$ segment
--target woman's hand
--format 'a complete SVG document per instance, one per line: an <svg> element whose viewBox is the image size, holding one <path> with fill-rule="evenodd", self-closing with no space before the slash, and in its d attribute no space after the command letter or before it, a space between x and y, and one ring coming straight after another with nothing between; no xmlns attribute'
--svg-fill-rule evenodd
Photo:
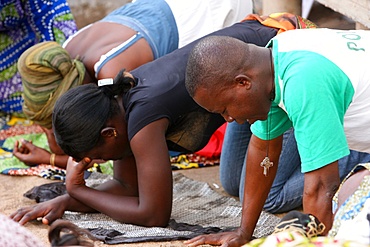
<svg viewBox="0 0 370 247"><path fill-rule="evenodd" d="M76 190L82 187L85 187L84 171L93 166L93 163L91 159L87 157L83 158L80 162L75 162L72 157L69 157L67 165L66 174L66 188L69 195L73 197L73 194L78 192Z"/></svg>
<svg viewBox="0 0 370 247"><path fill-rule="evenodd" d="M236 231L230 232L223 232L214 234L204 235L198 236L189 240L184 242L186 245L191 246L196 246L205 244L216 245L220 245L223 247L237 247L241 246L249 241L249 239L248 239L240 228L239 227Z"/></svg>
<svg viewBox="0 0 370 247"><path fill-rule="evenodd" d="M36 220L37 218L42 217L42 223L47 225L58 219L62 217L67 206L68 201L68 197L64 196L60 196L51 200L31 206L21 208L16 211L10 215L13 220L19 222L19 224L23 225L32 220Z"/></svg>
<svg viewBox="0 0 370 247"><path fill-rule="evenodd" d="M13 151L13 155L23 162L27 165L29 166L41 164L49 164L50 160L50 156L51 154L46 150L36 146L30 142L26 140L23 139L19 141L16 141L14 147Z"/></svg>

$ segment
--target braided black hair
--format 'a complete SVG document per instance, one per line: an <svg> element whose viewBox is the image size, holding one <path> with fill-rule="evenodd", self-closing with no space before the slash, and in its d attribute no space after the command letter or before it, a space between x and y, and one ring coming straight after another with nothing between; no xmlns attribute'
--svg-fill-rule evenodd
<svg viewBox="0 0 370 247"><path fill-rule="evenodd" d="M59 98L56 103L53 112L53 128L57 144L59 145L66 154L78 159L83 159L82 155L96 146L100 138L100 131L104 128L107 121L119 112L119 106L115 97L125 93L137 84L132 77L124 76L124 70L121 70L113 81L113 84L98 87L96 84L86 84L70 89Z"/></svg>

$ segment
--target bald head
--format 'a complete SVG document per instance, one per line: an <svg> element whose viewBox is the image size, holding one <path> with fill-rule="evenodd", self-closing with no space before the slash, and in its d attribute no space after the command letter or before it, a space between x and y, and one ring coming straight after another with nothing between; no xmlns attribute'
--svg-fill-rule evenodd
<svg viewBox="0 0 370 247"><path fill-rule="evenodd" d="M193 97L196 91L199 87L210 88L219 88L232 82L235 76L239 74L246 69L248 57L250 57L248 44L234 38L225 36L209 36L199 41L194 47L190 54L187 65L186 74L186 79L185 84L189 94Z"/></svg>

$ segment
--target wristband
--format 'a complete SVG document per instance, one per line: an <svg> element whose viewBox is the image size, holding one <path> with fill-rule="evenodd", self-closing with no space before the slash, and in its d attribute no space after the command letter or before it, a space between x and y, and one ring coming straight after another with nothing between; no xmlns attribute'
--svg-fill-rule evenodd
<svg viewBox="0 0 370 247"><path fill-rule="evenodd" d="M50 165L54 167L55 165L55 156L57 156L53 153L51 153L50 158Z"/></svg>

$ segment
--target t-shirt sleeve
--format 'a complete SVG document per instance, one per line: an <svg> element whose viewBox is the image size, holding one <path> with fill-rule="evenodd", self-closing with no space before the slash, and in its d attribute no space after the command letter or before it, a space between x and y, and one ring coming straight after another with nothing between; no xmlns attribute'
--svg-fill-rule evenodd
<svg viewBox="0 0 370 247"><path fill-rule="evenodd" d="M256 121L251 127L251 129L254 135L255 135L259 138L265 140L270 140L275 138L281 135L287 130L292 127L292 123L289 118L286 112L275 103L273 102L269 112L268 119L263 121Z"/></svg>
<svg viewBox="0 0 370 247"><path fill-rule="evenodd" d="M349 79L337 66L324 57L315 53L307 52L289 52L291 53L281 54L279 69L279 76L283 82L282 97L284 106L287 113L286 117L278 111L272 111L269 117L278 127L281 123L276 124L276 121L286 122L288 118L294 128L296 138L302 164L302 172L308 172L322 167L339 159L344 156L349 154L349 151L343 127L344 115L347 108L350 102L350 95L348 91L351 86ZM275 132L274 126L270 131ZM283 61L289 61L285 65ZM272 135L270 139L276 136ZM261 125L258 129L263 128Z"/></svg>
<svg viewBox="0 0 370 247"><path fill-rule="evenodd" d="M136 102L135 106L126 116L128 123L128 137L129 141L142 129L149 124L162 118L170 118L169 114L165 114L165 112L162 107L154 102L148 102L138 101L140 102Z"/></svg>

